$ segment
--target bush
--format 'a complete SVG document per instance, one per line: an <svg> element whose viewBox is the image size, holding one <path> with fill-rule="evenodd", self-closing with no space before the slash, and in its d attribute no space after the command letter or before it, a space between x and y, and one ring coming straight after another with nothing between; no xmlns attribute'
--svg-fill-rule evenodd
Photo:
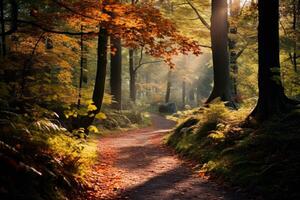
<svg viewBox="0 0 300 200"><path fill-rule="evenodd" d="M299 146L300 138L300 111L296 110L285 117L276 121L266 123L262 127L255 129L241 127L244 118L249 112L249 108L243 108L238 111L229 110L222 105L214 104L207 108L203 108L199 111L192 114L185 115L185 120L179 119L180 122L176 129L169 135L166 142L171 146L175 148L177 152L198 161L200 165L199 172L221 180L225 180L233 185L238 186L250 191L255 196L261 196L267 199L300 199L300 194L297 187L300 183L300 181L298 173L300 169L300 150Z"/></svg>
<svg viewBox="0 0 300 200"><path fill-rule="evenodd" d="M105 109L104 113L105 111L106 119L96 120L95 124L105 129L111 130L116 129L127 128L131 128L143 126L147 126L151 124L150 116L148 113L139 111L137 110L126 110L118 111Z"/></svg>
<svg viewBox="0 0 300 200"><path fill-rule="evenodd" d="M83 177L96 156L96 145L74 136L61 126L57 120L48 118L50 111L40 113L41 108L34 108L28 111L30 114L18 114L6 111L1 111L0 119L2 132L0 134L0 199L63 199L72 192L77 193L78 189L83 187Z"/></svg>

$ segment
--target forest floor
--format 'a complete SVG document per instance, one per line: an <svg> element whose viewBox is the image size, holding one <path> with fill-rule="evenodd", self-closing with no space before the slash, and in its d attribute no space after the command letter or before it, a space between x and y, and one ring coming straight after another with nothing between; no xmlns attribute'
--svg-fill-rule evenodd
<svg viewBox="0 0 300 200"><path fill-rule="evenodd" d="M196 200L244 199L235 192L230 192L223 187L201 177L193 170L194 164L183 160L177 156L172 150L163 144L163 138L167 133L175 124L158 115L153 115L152 118L153 125L151 127L135 130L114 133L109 136L100 139L98 144L99 154L99 159L93 168L92 174L87 176L90 187L85 198L93 200L98 199L109 199L152 200L187 200Z"/></svg>

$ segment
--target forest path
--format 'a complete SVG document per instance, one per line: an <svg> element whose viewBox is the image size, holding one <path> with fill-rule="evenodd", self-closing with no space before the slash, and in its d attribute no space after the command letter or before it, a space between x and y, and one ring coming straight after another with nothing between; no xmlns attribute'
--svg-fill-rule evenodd
<svg viewBox="0 0 300 200"><path fill-rule="evenodd" d="M163 138L168 131L168 129L173 127L174 123L158 115L152 115L153 125L150 127L111 135L111 136L102 138L99 142L99 152L100 156L99 161L94 167L93 174L89 178L92 184L88 195L88 199L103 199L158 200L202 200L241 199L232 194L228 193L223 189L211 182L201 178L195 173L190 165L179 158L169 148L165 147L162 143Z"/></svg>

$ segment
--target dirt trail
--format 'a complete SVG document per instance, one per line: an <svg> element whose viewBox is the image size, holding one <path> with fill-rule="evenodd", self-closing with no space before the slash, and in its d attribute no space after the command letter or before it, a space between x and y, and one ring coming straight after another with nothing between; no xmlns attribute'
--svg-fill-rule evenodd
<svg viewBox="0 0 300 200"><path fill-rule="evenodd" d="M173 123L159 116L155 115L153 118L153 127L126 132L101 139L99 145L100 158L99 163L95 165L93 173L89 181L93 183L89 192L89 199L114 199L147 200L216 200L222 199L226 200L241 199L235 194L226 192L225 190L210 182L199 177L188 164L179 159L171 150L162 145L163 136L167 133L168 129L174 126Z"/></svg>

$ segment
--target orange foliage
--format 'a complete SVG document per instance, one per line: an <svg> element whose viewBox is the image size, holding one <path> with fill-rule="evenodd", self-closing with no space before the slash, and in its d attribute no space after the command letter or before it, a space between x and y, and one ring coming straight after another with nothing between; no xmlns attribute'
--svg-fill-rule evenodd
<svg viewBox="0 0 300 200"><path fill-rule="evenodd" d="M95 31L99 28L99 25L105 27L112 36L122 38L123 45L130 48L135 48L144 47L147 53L155 57L162 57L168 64L172 65L170 56L180 54L178 53L186 54L190 52L196 55L200 54L200 48L197 42L190 39L180 34L174 24L170 20L163 17L159 10L149 3L132 4L126 3L118 3L117 1L109 0L103 0L102 2L91 0L83 0L75 2L72 2L64 0L52 0L59 6L68 10L64 12L51 13L51 18L59 18L74 30L80 31L80 25L84 26L84 32ZM49 19L49 14L45 17L39 17L39 19ZM42 20L41 23L45 23Z"/></svg>

